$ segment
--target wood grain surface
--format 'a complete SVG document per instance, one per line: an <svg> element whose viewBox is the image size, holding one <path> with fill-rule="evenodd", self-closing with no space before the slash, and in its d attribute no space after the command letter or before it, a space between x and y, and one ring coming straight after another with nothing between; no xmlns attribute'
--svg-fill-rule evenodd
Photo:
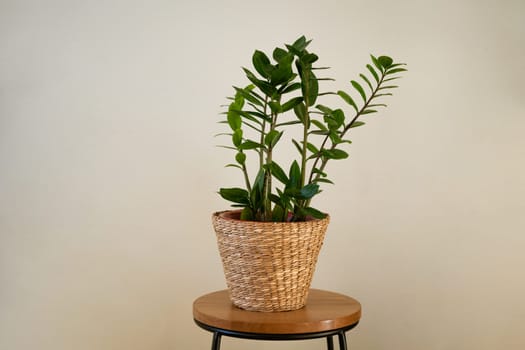
<svg viewBox="0 0 525 350"><path fill-rule="evenodd" d="M352 325L358 322L361 316L361 305L357 300L342 294L316 289L311 289L308 297L306 306L299 310L283 312L256 312L243 310L233 305L229 298L227 290L217 291L200 297L194 301L193 308L194 319L206 325L231 331L268 334L294 334L329 331Z"/></svg>

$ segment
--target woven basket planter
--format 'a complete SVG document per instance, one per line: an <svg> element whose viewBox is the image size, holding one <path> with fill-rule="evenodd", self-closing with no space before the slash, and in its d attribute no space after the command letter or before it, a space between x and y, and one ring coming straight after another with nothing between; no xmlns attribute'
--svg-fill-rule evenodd
<svg viewBox="0 0 525 350"><path fill-rule="evenodd" d="M222 261L227 284L233 304L240 308L252 311L274 312L300 309L305 305L320 249L323 243L324 237L329 221L329 216L321 220L313 220L302 222L284 223L245 221L239 220L240 211L226 211L213 214L212 221L217 237L219 251Z"/></svg>

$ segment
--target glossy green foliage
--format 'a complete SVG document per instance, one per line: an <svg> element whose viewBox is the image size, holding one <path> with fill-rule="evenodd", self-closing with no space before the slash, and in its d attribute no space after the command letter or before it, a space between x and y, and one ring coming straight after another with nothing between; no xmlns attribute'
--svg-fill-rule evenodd
<svg viewBox="0 0 525 350"><path fill-rule="evenodd" d="M231 144L223 147L234 150L235 162L227 165L241 170L244 178L244 188L221 188L218 193L234 206L242 208L241 219L260 221L302 221L312 218L322 218L326 215L310 205L313 198L320 193L320 184L333 184L324 171L329 160L347 159L349 155L345 149L351 142L348 136L349 130L366 124L358 118L378 112L378 108L387 106L379 99L392 95L391 90L398 87L390 82L399 78L399 74L407 70L404 64L396 63L388 56L370 56L371 62L366 65L366 73L359 74L359 79L350 80L350 90L324 91L324 81L334 80L328 77L318 77L319 72L328 68L315 66L319 59L318 55L307 50L311 41L302 36L293 43L274 49L271 56L257 49L252 56L252 68L242 68L250 84L243 88L234 87L235 93L230 99L223 123L229 127L229 132L219 134L230 136ZM277 152L289 152L289 148L282 148L286 128L298 128L301 139L290 139L299 157L290 164L286 171L275 161ZM335 95L341 97L341 106L351 108L330 107L320 101L327 95ZM248 167L254 167L255 178L251 177Z"/></svg>

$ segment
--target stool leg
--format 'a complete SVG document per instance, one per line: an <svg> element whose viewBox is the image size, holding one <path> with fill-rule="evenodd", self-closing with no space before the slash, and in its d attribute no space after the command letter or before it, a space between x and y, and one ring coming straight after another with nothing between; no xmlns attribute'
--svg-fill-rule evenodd
<svg viewBox="0 0 525 350"><path fill-rule="evenodd" d="M333 338L332 336L328 336L327 339L327 350L334 350L333 347Z"/></svg>
<svg viewBox="0 0 525 350"><path fill-rule="evenodd" d="M346 335L344 331L342 331L338 334L339 340L339 349L342 350L347 350L347 348Z"/></svg>
<svg viewBox="0 0 525 350"><path fill-rule="evenodd" d="M212 343L211 350L220 350L221 340L221 334L218 332L214 332L213 334L213 338Z"/></svg>

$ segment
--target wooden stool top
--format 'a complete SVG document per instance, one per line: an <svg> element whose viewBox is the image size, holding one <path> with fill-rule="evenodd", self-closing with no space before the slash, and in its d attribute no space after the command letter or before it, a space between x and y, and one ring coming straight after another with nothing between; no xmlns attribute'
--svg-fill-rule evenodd
<svg viewBox="0 0 525 350"><path fill-rule="evenodd" d="M193 316L196 321L211 327L237 332L265 334L295 334L325 332L347 327L357 323L361 316L361 305L357 300L341 294L317 289L311 289L307 301L306 306L299 310L283 312L257 312L242 310L231 303L227 290L218 291L200 297L193 303Z"/></svg>

